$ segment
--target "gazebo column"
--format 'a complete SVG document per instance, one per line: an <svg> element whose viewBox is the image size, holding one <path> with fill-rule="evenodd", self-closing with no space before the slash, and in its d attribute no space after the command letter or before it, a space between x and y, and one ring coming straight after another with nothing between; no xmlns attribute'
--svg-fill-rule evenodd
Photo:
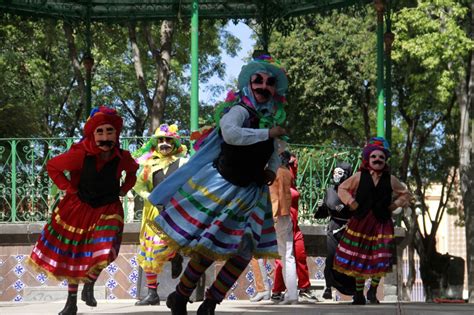
<svg viewBox="0 0 474 315"><path fill-rule="evenodd" d="M388 2L389 6L387 11L386 20L386 31L384 35L385 51L385 92L386 96L385 113L385 137L391 147L392 144L392 70L391 72L392 65L391 54L392 46L394 39L394 35L391 31L391 11L390 2Z"/></svg>
<svg viewBox="0 0 474 315"><path fill-rule="evenodd" d="M199 39L199 0L193 0L192 6L191 29L191 87L190 132L197 130L199 127L199 74L198 68L199 66L199 51L198 47ZM206 277L206 272L201 277L194 292L196 301L200 301L204 300ZM191 145L191 154L195 153Z"/></svg>
<svg viewBox="0 0 474 315"><path fill-rule="evenodd" d="M375 0L374 2L377 15L377 41L376 45L377 49L377 84L376 82L377 94L376 98L377 100L377 136L381 137L385 137L384 126L384 63L384 40L383 42L384 36L383 37L384 29L383 20L384 10L384 5L383 0Z"/></svg>
<svg viewBox="0 0 474 315"><path fill-rule="evenodd" d="M86 106L85 117L87 118L91 110L92 104L92 94L91 90L92 78L92 69L94 62L91 51L92 43L91 18L91 11L92 9L90 0L87 2L86 13L86 21L85 19L86 27L86 32L85 36L86 42L86 51L83 57L83 64L85 69L86 77Z"/></svg>
<svg viewBox="0 0 474 315"><path fill-rule="evenodd" d="M192 8L191 29L191 109L190 126L191 132L198 129L199 103L199 94L198 59L198 45L199 23L199 0L193 0Z"/></svg>

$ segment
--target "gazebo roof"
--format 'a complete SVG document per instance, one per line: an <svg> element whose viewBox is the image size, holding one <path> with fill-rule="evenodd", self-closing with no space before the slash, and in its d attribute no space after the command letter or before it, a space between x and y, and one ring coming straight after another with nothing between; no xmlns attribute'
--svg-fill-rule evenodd
<svg viewBox="0 0 474 315"><path fill-rule="evenodd" d="M192 10L193 0L0 0L0 11L18 15L69 20L81 20L98 21L114 23L137 20L171 19L179 16L185 18L192 16ZM199 17L206 19L242 19L253 18L261 16L264 6L266 14L275 17L283 17L303 15L309 13L320 12L336 8L342 8L357 4L363 4L373 2L369 0L241 0L234 1L221 0L199 0Z"/></svg>

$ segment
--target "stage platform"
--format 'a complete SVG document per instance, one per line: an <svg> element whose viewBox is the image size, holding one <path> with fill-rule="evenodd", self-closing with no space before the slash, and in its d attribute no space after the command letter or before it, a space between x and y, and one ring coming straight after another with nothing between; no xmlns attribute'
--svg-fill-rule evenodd
<svg viewBox="0 0 474 315"><path fill-rule="evenodd" d="M341 315L345 314L360 315L468 315L474 314L474 304L455 304L415 303L384 303L377 305L356 306L345 303L323 302L312 304L282 305L277 305L267 301L256 303L245 301L225 301L216 308L216 314L229 315L331 315ZM99 300L96 308L87 307L82 301L78 302L78 315L87 315L110 314L118 315L127 314L143 315L162 314L171 314L163 301L160 306L134 306L135 300ZM54 302L22 302L18 303L8 302L0 302L0 315L55 315L63 308L65 301L56 301ZM188 305L188 315L194 315L201 302L196 302Z"/></svg>

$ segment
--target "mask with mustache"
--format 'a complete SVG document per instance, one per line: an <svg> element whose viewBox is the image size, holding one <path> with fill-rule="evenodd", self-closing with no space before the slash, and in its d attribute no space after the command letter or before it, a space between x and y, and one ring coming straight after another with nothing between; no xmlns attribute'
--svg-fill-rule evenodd
<svg viewBox="0 0 474 315"><path fill-rule="evenodd" d="M157 147L160 153L164 156L172 155L174 146L168 143L164 142L162 143L160 143Z"/></svg>
<svg viewBox="0 0 474 315"><path fill-rule="evenodd" d="M385 154L380 150L373 150L369 157L369 168L377 172L383 171L384 167L385 169L386 161Z"/></svg>
<svg viewBox="0 0 474 315"><path fill-rule="evenodd" d="M261 95L265 98L269 98L272 95L271 92L267 89L258 88L254 90L254 92Z"/></svg>
<svg viewBox="0 0 474 315"><path fill-rule="evenodd" d="M376 160L372 161L373 164L378 165L382 165L386 162L385 161L379 160Z"/></svg>
<svg viewBox="0 0 474 315"><path fill-rule="evenodd" d="M110 140L105 140L103 141L98 141L97 146L100 147L105 146L111 148L115 145L115 142Z"/></svg>
<svg viewBox="0 0 474 315"><path fill-rule="evenodd" d="M159 147L158 145L160 151L164 150L168 150L172 148L172 146L166 143L161 143L163 144L159 144Z"/></svg>

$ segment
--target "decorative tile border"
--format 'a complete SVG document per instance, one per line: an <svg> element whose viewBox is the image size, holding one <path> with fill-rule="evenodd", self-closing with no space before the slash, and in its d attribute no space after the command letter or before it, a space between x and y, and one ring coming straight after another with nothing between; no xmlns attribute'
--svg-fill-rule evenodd
<svg viewBox="0 0 474 315"><path fill-rule="evenodd" d="M67 291L67 281L58 281L44 273L38 272L32 268L29 264L26 264L26 260L31 250L32 246L16 246L7 248L12 252L8 255L4 247L2 252L4 255L0 256L0 267L2 271L2 284L5 289L0 296L0 301L5 301L24 302L25 288L41 288L58 287ZM97 286L105 289L105 298L110 299L133 299L137 297L139 275L138 270L139 267L136 259L137 245L124 244L122 247L119 255L116 260L104 269L97 281ZM254 272L249 265L237 282L233 285L226 298L230 300L250 299L256 292L254 283L255 279ZM308 257L308 265L311 277L319 280L323 277L324 257ZM273 260L267 260L265 266L268 276L268 281L271 287L273 284L274 265ZM216 262L216 270L220 270L221 262Z"/></svg>

